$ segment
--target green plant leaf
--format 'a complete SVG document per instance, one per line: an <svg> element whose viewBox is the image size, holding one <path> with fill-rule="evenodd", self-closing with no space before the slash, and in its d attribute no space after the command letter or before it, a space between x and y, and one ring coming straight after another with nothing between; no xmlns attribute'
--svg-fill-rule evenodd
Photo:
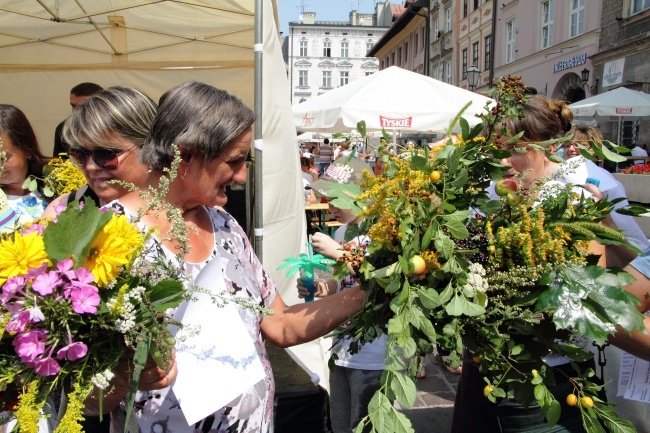
<svg viewBox="0 0 650 433"><path fill-rule="evenodd" d="M393 377L390 383L391 389L400 404L409 408L413 406L416 396L416 386L412 379L406 375L398 372L394 372Z"/></svg>
<svg viewBox="0 0 650 433"><path fill-rule="evenodd" d="M140 376L141 373L146 363L149 352L152 339L150 333L144 339L138 342L135 351L133 361L134 367L133 374L130 381L130 388L129 393L127 396L126 417L125 426L129 426L129 421L132 414L133 406Z"/></svg>
<svg viewBox="0 0 650 433"><path fill-rule="evenodd" d="M113 214L109 211L100 212L94 202L89 200L80 211L78 201L74 201L68 205L67 209L60 213L57 218L57 223L48 225L43 235L45 250L50 258L59 261L69 257L73 257L76 268L82 266L97 235L110 220ZM75 236L70 236L70 233L75 233Z"/></svg>
<svg viewBox="0 0 650 433"><path fill-rule="evenodd" d="M447 313L451 316L459 316L463 315L472 316L478 316L485 313L485 309L479 305L470 302L464 297L460 295L455 295L452 299L447 305L445 309Z"/></svg>

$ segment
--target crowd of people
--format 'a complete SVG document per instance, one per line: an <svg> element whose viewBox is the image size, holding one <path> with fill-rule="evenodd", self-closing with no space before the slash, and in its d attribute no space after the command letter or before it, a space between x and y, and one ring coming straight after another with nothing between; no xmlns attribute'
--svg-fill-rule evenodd
<svg viewBox="0 0 650 433"><path fill-rule="evenodd" d="M171 386L178 372L173 358L168 371L149 364L140 377L135 424L126 431L217 432L273 432L274 381L264 341L286 348L329 334L363 307L364 294L356 283L353 271L343 282L329 281L316 288L317 301L287 306L256 255L239 223L222 208L227 203L226 188L232 183L247 182L246 161L251 148L254 113L231 94L203 83L188 82L170 90L161 97L159 105L141 91L127 87L76 86L71 93L72 114L58 129L55 156L65 152L82 171L87 182L82 189L57 197L49 203L39 191L27 191L22 184L31 174L39 178L48 159L43 155L26 116L16 106L0 105L0 137L6 161L0 182L11 207L23 220L56 215L57 206L88 199L131 217L147 207L139 194L111 181L124 181L142 188L156 187L173 162L175 145L180 149L181 161L164 201L181 212L192 245L183 262L187 273L195 277L207 266L220 266L223 278L235 297L245 297L275 312L268 316L249 310L239 312L265 369L265 377L232 402L195 425L188 427ZM524 188L541 179L555 176L561 182L584 186L590 178L600 178L600 188L593 191L594 196L625 197L624 190L607 172L579 154L577 142L586 147L602 138L596 129L571 126L572 115L564 103L532 95L524 108L525 117L504 123L510 135L524 134L515 145L526 149L501 162L510 168L506 176L523 175ZM348 352L349 341L339 342L334 349L338 356L330 377L333 432L350 432L366 414L369 400L380 385L385 341L379 339L351 357ZM504 424L527 432L546 426L537 412L514 410L512 401L505 399L495 406L484 398L481 390L485 384L474 364L464 363L456 399L453 432L498 431ZM348 141L333 145L327 138L321 145L300 148L300 165L310 201L327 200L329 187L338 182L360 182L359 172L372 169L356 156ZM127 368L115 372L110 391L99 400L96 394L86 401L87 431L124 431L125 397L129 390L129 372ZM650 310L648 296L649 256L628 250L607 253L597 244L593 250L604 255L608 265L624 267L639 279L629 290L642 301L641 309ZM332 239L321 232L312 239L315 250L336 260L346 229L359 221L350 209L340 209L330 204L330 211L342 225ZM545 152L526 147L527 143L544 141L570 134L574 138L561 146L567 161L579 168L570 175L562 174L563 164L549 160ZM612 343L650 360L650 337L637 333L612 337ZM640 251L650 250L648 239L630 217L617 216L612 221ZM138 223L143 231L156 226L162 233L172 230L165 211L145 214ZM582 431L579 411L561 418L555 431ZM177 241L160 239L158 247L173 260ZM336 166L348 166L356 176L336 179ZM556 377L558 393L565 386L565 375ZM103 412L112 426L93 418ZM306 296L306 289L298 283L299 296ZM356 242L367 243L368 239L362 235Z"/></svg>

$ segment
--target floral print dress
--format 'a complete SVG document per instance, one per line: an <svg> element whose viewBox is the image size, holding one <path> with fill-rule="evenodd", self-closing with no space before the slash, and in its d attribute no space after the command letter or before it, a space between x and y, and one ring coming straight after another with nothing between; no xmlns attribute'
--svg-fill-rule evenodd
<svg viewBox="0 0 650 433"><path fill-rule="evenodd" d="M128 431L132 433L175 433L222 432L235 433L272 432L274 392L274 383L270 361L266 352L260 327L262 316L259 312L238 308L238 312L251 337L267 376L223 408L194 425L188 426L177 400L171 387L149 392L139 391L136 395L132 418L138 423L131 422ZM258 305L269 308L276 296L276 288L270 277L257 258L245 234L235 219L223 210L204 207L211 219L214 238L214 248L209 258L203 263L185 263L186 270L194 279L209 261L220 260L226 286L235 297L244 297L252 299ZM113 412L112 417L114 426L119 423L124 414ZM132 217L126 209L118 204L111 207L118 212L123 211L127 216ZM167 255L175 257L172 253L161 247ZM211 395L204 395L208 400Z"/></svg>

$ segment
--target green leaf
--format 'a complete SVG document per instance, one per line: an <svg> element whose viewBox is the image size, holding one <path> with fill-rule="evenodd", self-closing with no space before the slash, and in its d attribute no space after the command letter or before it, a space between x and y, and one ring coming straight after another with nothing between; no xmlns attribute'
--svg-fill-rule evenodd
<svg viewBox="0 0 650 433"><path fill-rule="evenodd" d="M561 413L561 405L557 400L553 399L549 405L545 415L548 423L549 427L553 426L559 421Z"/></svg>
<svg viewBox="0 0 650 433"><path fill-rule="evenodd" d="M485 313L485 309L479 305L470 302L464 297L460 295L455 295L445 308L446 312L451 316L459 316L463 315L472 316L478 316Z"/></svg>
<svg viewBox="0 0 650 433"><path fill-rule="evenodd" d="M393 377L390 383L391 389L400 404L409 408L413 406L416 396L416 388L415 384L411 378L404 374L396 372L394 372Z"/></svg>
<svg viewBox="0 0 650 433"><path fill-rule="evenodd" d="M427 288L420 291L418 296L421 303L423 307L429 309L433 309L441 305L440 295L432 288Z"/></svg>
<svg viewBox="0 0 650 433"><path fill-rule="evenodd" d="M130 381L130 388L129 393L127 396L127 407L125 425L128 426L131 414L132 414L133 406L140 376L140 375L147 360L151 343L151 335L149 334L139 342L137 344L133 358L134 368L133 374Z"/></svg>
<svg viewBox="0 0 650 433"><path fill-rule="evenodd" d="M612 408L610 404L603 404L596 402L594 410L599 420L603 421L610 433L635 433L636 429L632 422L626 419L621 418Z"/></svg>
<svg viewBox="0 0 650 433"><path fill-rule="evenodd" d="M185 291L181 282L172 280L165 280L160 282L148 290L147 291L147 296L151 303L156 309L159 312L164 312L170 308L174 308L180 304L183 300Z"/></svg>
<svg viewBox="0 0 650 433"><path fill-rule="evenodd" d="M365 137L366 135L366 122L363 120L362 120L357 123L356 128L359 133L362 136L360 137Z"/></svg>
<svg viewBox="0 0 650 433"><path fill-rule="evenodd" d="M453 236L457 239L465 239L469 236L469 231L463 222L457 221L450 221L443 225L448 229L452 236Z"/></svg>
<svg viewBox="0 0 650 433"><path fill-rule="evenodd" d="M88 201L80 211L79 202L74 200L66 209L58 215L56 224L50 224L44 232L43 237L46 251L49 257L57 262L69 257L73 258L77 268L82 266L97 235L110 220L113 214L109 211L100 212L92 201ZM76 236L69 236L73 232Z"/></svg>
<svg viewBox="0 0 650 433"><path fill-rule="evenodd" d="M377 391L372 398L368 406L368 415L374 429L379 432L391 432L395 430L393 417L392 416L392 406L386 396L379 391Z"/></svg>
<svg viewBox="0 0 650 433"><path fill-rule="evenodd" d="M436 251L445 259L449 259L453 252L455 245L454 241L441 230L438 230L436 238L434 243Z"/></svg>
<svg viewBox="0 0 650 433"><path fill-rule="evenodd" d="M469 128L469 124L466 119L461 117L459 120L460 125L461 127L461 131L463 139L467 139L470 130Z"/></svg>

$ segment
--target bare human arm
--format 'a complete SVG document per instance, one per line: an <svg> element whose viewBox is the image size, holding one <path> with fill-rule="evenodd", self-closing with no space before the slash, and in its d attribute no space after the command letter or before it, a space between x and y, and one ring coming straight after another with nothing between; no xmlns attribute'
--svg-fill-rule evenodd
<svg viewBox="0 0 650 433"><path fill-rule="evenodd" d="M364 303L365 294L358 285L333 295L312 302L287 306L278 293L270 307L275 313L264 318L261 323L261 329L264 336L272 343L279 347L284 348L310 341L329 333L350 317L361 310Z"/></svg>

